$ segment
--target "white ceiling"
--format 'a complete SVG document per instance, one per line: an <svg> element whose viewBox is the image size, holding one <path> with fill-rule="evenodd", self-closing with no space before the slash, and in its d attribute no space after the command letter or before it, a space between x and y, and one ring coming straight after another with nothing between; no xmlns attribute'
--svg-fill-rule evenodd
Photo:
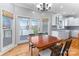
<svg viewBox="0 0 79 59"><path fill-rule="evenodd" d="M79 3L52 3L52 8L49 12L48 10L48 13L60 13L66 15L77 15L78 17L79 13ZM27 8L34 11L38 11L36 7L36 3L20 3L16 4L18 3L14 4L21 7Z"/></svg>

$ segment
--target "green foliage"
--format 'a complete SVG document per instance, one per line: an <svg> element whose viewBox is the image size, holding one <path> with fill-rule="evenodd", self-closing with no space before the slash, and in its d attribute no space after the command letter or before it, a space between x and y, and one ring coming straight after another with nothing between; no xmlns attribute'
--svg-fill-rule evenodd
<svg viewBox="0 0 79 59"><path fill-rule="evenodd" d="M33 30L32 28L33 33L36 34L38 33L38 30L34 28Z"/></svg>

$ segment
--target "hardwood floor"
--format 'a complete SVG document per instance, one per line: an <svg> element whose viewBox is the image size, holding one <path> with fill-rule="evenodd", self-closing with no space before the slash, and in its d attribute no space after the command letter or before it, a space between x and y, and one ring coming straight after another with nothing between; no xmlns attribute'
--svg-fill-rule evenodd
<svg viewBox="0 0 79 59"><path fill-rule="evenodd" d="M23 56L28 55L29 57L30 54L28 50L28 44L21 44L11 50L4 54L3 56L21 56L19 55Z"/></svg>
<svg viewBox="0 0 79 59"><path fill-rule="evenodd" d="M21 44L16 47L13 49L4 54L3 56L30 56L29 48L27 47L29 47L28 44L24 43L26 44ZM71 46L69 50L69 56L79 56L79 39L73 39ZM34 55L37 55L38 50L35 48L34 51Z"/></svg>
<svg viewBox="0 0 79 59"><path fill-rule="evenodd" d="M25 44L21 44L11 50L1 56L30 56L31 54L29 51L29 47L28 43L23 43ZM35 55L38 53L34 52L34 56ZM34 51L39 51L36 49L36 47Z"/></svg>
<svg viewBox="0 0 79 59"><path fill-rule="evenodd" d="M79 56L79 39L73 39L69 52L69 55L72 56Z"/></svg>

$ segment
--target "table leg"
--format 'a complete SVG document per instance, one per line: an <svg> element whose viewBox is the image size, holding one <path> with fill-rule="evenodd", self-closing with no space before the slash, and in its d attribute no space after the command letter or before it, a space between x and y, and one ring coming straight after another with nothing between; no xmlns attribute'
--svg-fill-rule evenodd
<svg viewBox="0 0 79 59"><path fill-rule="evenodd" d="M38 48L38 56L40 56L39 52L40 52Z"/></svg>
<svg viewBox="0 0 79 59"><path fill-rule="evenodd" d="M30 51L31 53L31 57L33 55L32 46Z"/></svg>
<svg viewBox="0 0 79 59"><path fill-rule="evenodd" d="M33 53L32 50L32 46L30 45L30 41L29 44L29 51L32 57Z"/></svg>

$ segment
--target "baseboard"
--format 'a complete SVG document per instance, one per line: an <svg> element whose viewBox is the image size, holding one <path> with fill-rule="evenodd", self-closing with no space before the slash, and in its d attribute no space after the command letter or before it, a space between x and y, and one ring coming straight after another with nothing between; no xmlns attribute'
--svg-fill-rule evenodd
<svg viewBox="0 0 79 59"><path fill-rule="evenodd" d="M2 55L4 54L14 48L11 48L4 51L1 51L0 54L0 56L4 56Z"/></svg>
<svg viewBox="0 0 79 59"><path fill-rule="evenodd" d="M2 51L0 52L0 56L2 56L9 51L17 46L19 44L15 44L14 46L4 51ZM27 41L27 43L28 43L28 42ZM22 44L22 43L21 42L21 44ZM25 44L25 43L24 42L24 44Z"/></svg>
<svg viewBox="0 0 79 59"><path fill-rule="evenodd" d="M19 44L15 44L15 46L13 47L15 47Z"/></svg>
<svg viewBox="0 0 79 59"><path fill-rule="evenodd" d="M0 52L0 56L2 56L9 51L17 46L17 44L15 45L14 46L10 48Z"/></svg>

